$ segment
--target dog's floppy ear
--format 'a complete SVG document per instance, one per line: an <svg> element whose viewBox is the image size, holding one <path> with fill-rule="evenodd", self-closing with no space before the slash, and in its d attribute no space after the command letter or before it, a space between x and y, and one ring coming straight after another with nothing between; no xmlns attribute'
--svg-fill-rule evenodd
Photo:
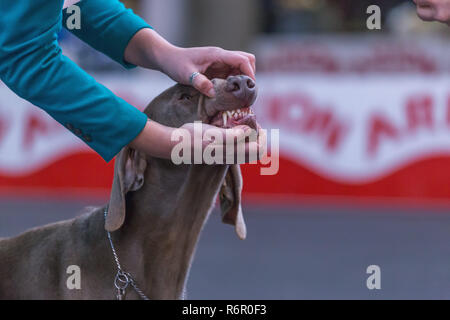
<svg viewBox="0 0 450 320"><path fill-rule="evenodd" d="M242 240L246 238L246 227L242 212L241 201L241 195L243 183L240 167L237 163L233 165L230 165L225 177L225 179L220 191L219 196L223 222L229 224L234 225L237 235Z"/></svg>
<svg viewBox="0 0 450 320"><path fill-rule="evenodd" d="M124 222L125 218L126 204L126 200L125 202L127 192L135 191L141 188L144 182L144 173L147 165L147 161L144 155L138 151L128 147L124 147L115 159L114 178L111 193L108 211L105 224L105 229L111 232L120 228Z"/></svg>

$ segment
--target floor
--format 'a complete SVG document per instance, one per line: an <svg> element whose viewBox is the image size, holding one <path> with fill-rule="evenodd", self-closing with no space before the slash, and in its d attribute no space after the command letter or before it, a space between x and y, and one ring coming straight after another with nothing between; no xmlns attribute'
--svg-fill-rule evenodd
<svg viewBox="0 0 450 320"><path fill-rule="evenodd" d="M365 210L353 208L334 208L267 206L244 206L248 232L248 238L243 242L237 238L232 227L221 223L218 211L213 213L202 234L188 282L187 299L450 299L450 212L438 211L404 211L391 209ZM91 201L50 201L42 199L0 199L0 237L13 236L31 227L72 217L86 205L102 204ZM368 290L366 283L369 275L365 272L370 265L380 266L380 289Z"/></svg>

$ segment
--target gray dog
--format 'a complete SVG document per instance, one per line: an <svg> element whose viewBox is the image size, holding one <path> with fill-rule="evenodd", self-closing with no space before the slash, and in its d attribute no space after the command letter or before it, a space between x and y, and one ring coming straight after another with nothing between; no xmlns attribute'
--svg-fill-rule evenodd
<svg viewBox="0 0 450 320"><path fill-rule="evenodd" d="M149 157L126 146L116 158L114 177L109 204L101 208L93 208L77 218L32 229L16 237L0 240L0 299L133 299L145 298L156 299L182 299L189 270L200 233L219 194L223 222L234 225L241 240L247 235L241 208L242 179L239 165L175 165L169 160ZM164 125L176 127L199 120L220 127L229 127L245 123L256 128L256 122L250 108L256 97L256 88L254 82L246 76L231 76L226 79L213 79L217 97L209 99L191 87L178 84L168 89L152 101L145 111L149 118ZM72 265L79 266L81 288L69 288L67 268ZM106 232L108 231L122 266L119 270Z"/></svg>

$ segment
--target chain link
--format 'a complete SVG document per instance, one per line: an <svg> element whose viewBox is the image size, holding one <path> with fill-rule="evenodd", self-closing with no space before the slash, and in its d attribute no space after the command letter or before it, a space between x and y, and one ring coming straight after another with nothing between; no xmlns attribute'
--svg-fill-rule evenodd
<svg viewBox="0 0 450 320"><path fill-rule="evenodd" d="M131 285L136 292L140 297L141 299L146 300L150 300L142 291L137 285L134 280L130 273L123 271L114 245L112 239L111 235L109 231L107 231L107 235L113 255L118 269L114 282L114 284L117 290L117 299L122 300L125 295L127 287ZM106 218L108 211L108 206L106 206L104 212L104 217L106 222Z"/></svg>

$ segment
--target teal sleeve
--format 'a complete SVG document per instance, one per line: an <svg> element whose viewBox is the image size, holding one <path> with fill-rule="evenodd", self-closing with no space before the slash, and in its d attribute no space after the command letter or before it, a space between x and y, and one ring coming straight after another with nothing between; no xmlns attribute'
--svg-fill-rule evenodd
<svg viewBox="0 0 450 320"><path fill-rule="evenodd" d="M44 110L51 116L74 133L107 161L111 160L118 152L141 132L147 122L147 116L117 96L90 76L69 59L63 55L57 41L57 33L61 30L62 14L62 1L35 0L31 1L0 0L0 10L2 17L0 21L0 79L13 91L18 95Z"/></svg>
<svg viewBox="0 0 450 320"><path fill-rule="evenodd" d="M133 13L132 9L126 9L124 5L118 0L83 0L76 4L80 9L81 15L81 29L67 29L73 34L88 44L95 49L105 54L126 68L131 68L135 66L128 63L124 60L124 53L127 46L132 37L140 30L144 28L153 28L141 18ZM63 21L67 21L71 14L67 14L67 9L63 11ZM64 22L63 26L67 28L67 26Z"/></svg>

